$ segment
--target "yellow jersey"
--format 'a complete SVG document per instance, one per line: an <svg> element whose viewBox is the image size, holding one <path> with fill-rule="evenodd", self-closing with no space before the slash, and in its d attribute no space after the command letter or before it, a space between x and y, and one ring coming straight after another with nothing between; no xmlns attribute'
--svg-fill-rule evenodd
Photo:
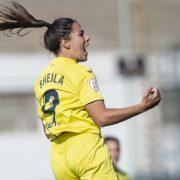
<svg viewBox="0 0 180 180"><path fill-rule="evenodd" d="M129 176L123 171L116 166L114 165L115 172L117 173L118 177L119 180L130 180Z"/></svg>
<svg viewBox="0 0 180 180"><path fill-rule="evenodd" d="M119 180L130 180L127 174L120 172L117 173L118 175Z"/></svg>
<svg viewBox="0 0 180 180"><path fill-rule="evenodd" d="M100 134L100 129L95 123L89 115L85 108L85 105L91 102L104 99L99 91L97 80L92 70L76 62L75 60L62 57L58 57L53 59L50 63L44 70L37 79L35 85L35 94L37 99L38 111L38 116L42 121L44 129L46 135L51 141L60 135L65 132L69 132L80 133L87 132L91 133Z"/></svg>

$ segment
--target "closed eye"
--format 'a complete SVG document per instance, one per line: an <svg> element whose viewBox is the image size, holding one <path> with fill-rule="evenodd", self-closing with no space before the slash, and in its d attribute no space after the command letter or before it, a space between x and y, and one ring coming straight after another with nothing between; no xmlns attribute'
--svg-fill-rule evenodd
<svg viewBox="0 0 180 180"><path fill-rule="evenodd" d="M83 30L81 31L80 32L79 36L83 37L84 35L84 31Z"/></svg>

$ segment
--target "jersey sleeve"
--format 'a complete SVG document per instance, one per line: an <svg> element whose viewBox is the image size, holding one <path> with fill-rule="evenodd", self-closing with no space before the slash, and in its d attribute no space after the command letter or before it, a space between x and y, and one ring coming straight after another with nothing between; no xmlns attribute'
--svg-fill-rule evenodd
<svg viewBox="0 0 180 180"><path fill-rule="evenodd" d="M99 86L95 75L92 71L93 70L88 70L84 75L80 88L80 99L81 103L85 106L85 105L94 101L101 100L103 100L104 99L102 95L99 90Z"/></svg>

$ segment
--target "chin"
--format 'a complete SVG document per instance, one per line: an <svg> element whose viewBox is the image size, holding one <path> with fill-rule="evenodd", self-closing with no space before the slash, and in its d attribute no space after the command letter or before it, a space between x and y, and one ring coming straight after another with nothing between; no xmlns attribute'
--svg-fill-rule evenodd
<svg viewBox="0 0 180 180"><path fill-rule="evenodd" d="M85 58L80 58L79 57L78 62L83 62L87 61L87 57L83 57Z"/></svg>

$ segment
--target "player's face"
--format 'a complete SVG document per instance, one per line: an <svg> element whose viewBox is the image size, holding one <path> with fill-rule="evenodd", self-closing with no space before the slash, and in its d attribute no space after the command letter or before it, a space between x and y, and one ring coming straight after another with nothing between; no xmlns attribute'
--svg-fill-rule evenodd
<svg viewBox="0 0 180 180"><path fill-rule="evenodd" d="M112 141L108 141L107 143L109 150L110 153L112 158L113 163L116 164L117 163L119 159L120 151L119 147L116 141L110 140Z"/></svg>
<svg viewBox="0 0 180 180"><path fill-rule="evenodd" d="M71 57L79 62L86 61L87 59L88 54L86 49L89 44L89 40L90 40L88 36L84 33L84 31L81 27L79 23L75 22L72 25L72 32L70 34L70 55Z"/></svg>

